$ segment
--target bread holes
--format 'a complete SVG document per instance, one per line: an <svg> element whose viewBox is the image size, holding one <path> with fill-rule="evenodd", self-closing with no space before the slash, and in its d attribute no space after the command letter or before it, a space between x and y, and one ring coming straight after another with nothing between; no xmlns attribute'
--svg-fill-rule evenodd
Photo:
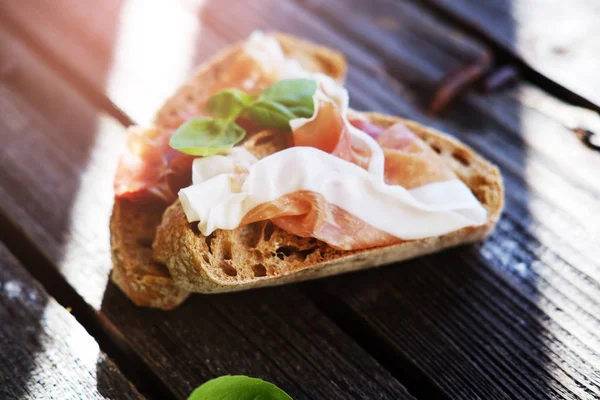
<svg viewBox="0 0 600 400"><path fill-rule="evenodd" d="M237 270L227 262L226 261L222 261L219 265L224 274L228 276L233 277L237 276Z"/></svg>
<svg viewBox="0 0 600 400"><path fill-rule="evenodd" d="M270 143L273 141L273 137L270 135L263 135L255 140L254 142L254 146L260 146L265 144Z"/></svg>
<svg viewBox="0 0 600 400"><path fill-rule="evenodd" d="M470 162L467 157L467 156L457 151L456 151L452 153L452 157L457 161L463 165L463 166L468 167L470 166Z"/></svg>
<svg viewBox="0 0 600 400"><path fill-rule="evenodd" d="M260 241L263 233L263 225L261 222L257 222L246 225L240 227L236 230L235 235L236 243L246 248L255 248Z"/></svg>
<svg viewBox="0 0 600 400"><path fill-rule="evenodd" d="M269 221L267 221L264 227L263 234L263 240L266 242L270 241L272 235L274 231L274 225Z"/></svg>
<svg viewBox="0 0 600 400"><path fill-rule="evenodd" d="M204 239L208 249L208 252L212 254L212 241L214 238L214 233L211 233L211 234L205 237Z"/></svg>
<svg viewBox="0 0 600 400"><path fill-rule="evenodd" d="M222 246L222 258L225 260L231 260L232 258L232 245L230 241L224 241L223 245Z"/></svg>
<svg viewBox="0 0 600 400"><path fill-rule="evenodd" d="M293 260L301 261L305 261L308 256L316 251L318 247L312 247L304 250L300 250L300 249L294 246L282 246L276 249L275 254L280 260L284 260L286 258Z"/></svg>
<svg viewBox="0 0 600 400"><path fill-rule="evenodd" d="M137 244L142 247L147 249L151 249L152 248L153 240L152 238L138 238L137 240Z"/></svg>
<svg viewBox="0 0 600 400"><path fill-rule="evenodd" d="M263 277L267 275L267 271L265 266L264 265L259 263L252 266L254 277Z"/></svg>
<svg viewBox="0 0 600 400"><path fill-rule="evenodd" d="M434 144L430 144L430 146L434 152L435 151L437 154L441 154L442 151L441 150L438 146Z"/></svg>
<svg viewBox="0 0 600 400"><path fill-rule="evenodd" d="M207 264L210 264L210 260L207 254L205 253L203 253L202 256L203 261Z"/></svg>
<svg viewBox="0 0 600 400"><path fill-rule="evenodd" d="M288 257L292 254L296 253L300 251L300 249L294 246L282 246L278 248L277 247L276 253L280 253L285 256Z"/></svg>

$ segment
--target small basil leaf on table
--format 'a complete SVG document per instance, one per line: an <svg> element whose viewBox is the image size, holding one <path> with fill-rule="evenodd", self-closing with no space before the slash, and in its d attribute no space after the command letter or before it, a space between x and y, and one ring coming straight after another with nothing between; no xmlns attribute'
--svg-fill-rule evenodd
<svg viewBox="0 0 600 400"><path fill-rule="evenodd" d="M273 128L288 131L290 130L289 121L296 118L296 115L289 110L285 105L270 101L259 100L252 105L247 111L251 119L260 126L266 128Z"/></svg>
<svg viewBox="0 0 600 400"><path fill-rule="evenodd" d="M206 112L216 117L225 118L235 118L241 111L252 103L252 96L238 89L225 89L218 92L209 99L204 108Z"/></svg>
<svg viewBox="0 0 600 400"><path fill-rule="evenodd" d="M292 398L276 386L260 379L243 376L223 376L208 381L193 391L188 400L292 400Z"/></svg>
<svg viewBox="0 0 600 400"><path fill-rule="evenodd" d="M221 153L234 145L243 139L246 133L244 129L232 121L224 119L215 119L203 117L198 117L190 120L181 125L173 135L170 140L170 146L178 151L195 156L209 156Z"/></svg>

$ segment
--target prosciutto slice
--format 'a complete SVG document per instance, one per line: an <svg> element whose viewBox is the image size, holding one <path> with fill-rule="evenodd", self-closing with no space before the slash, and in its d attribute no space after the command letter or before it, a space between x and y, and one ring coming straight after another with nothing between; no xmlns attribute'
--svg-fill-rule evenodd
<svg viewBox="0 0 600 400"><path fill-rule="evenodd" d="M193 157L179 152L171 148L168 143L170 136L157 129L145 129L137 126L128 129L127 149L120 159L114 183L115 197L136 200L140 200L150 197L169 203L175 201L177 191L191 182L191 168Z"/></svg>
<svg viewBox="0 0 600 400"><path fill-rule="evenodd" d="M248 212L242 221L241 225L262 220L269 219L276 225L287 232L303 237L314 237L327 243L333 247L344 250L354 250L387 245L403 241L390 234L375 228L339 207L328 203L320 193L305 191L299 191L279 198L274 201L260 205Z"/></svg>

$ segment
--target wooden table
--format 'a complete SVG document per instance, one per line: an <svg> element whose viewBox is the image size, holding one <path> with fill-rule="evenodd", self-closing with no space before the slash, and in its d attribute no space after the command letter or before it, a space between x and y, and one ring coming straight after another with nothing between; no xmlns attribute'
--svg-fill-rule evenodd
<svg viewBox="0 0 600 400"><path fill-rule="evenodd" d="M2 0L0 10L0 398L70 399L89 398L186 398L195 387L214 376L242 373L272 381L297 399L517 399L600 398L600 154L584 145L573 130L599 131L600 86L597 70L600 51L600 7L592 0L544 3L538 0L254 0L110 0L101 2ZM201 61L255 29L287 31L344 51L350 65L348 83L353 107L401 115L442 129L460 138L500 166L506 185L506 209L495 233L486 242L391 266L307 283L228 295L194 296L172 313L136 307L110 282L108 220L112 204L112 180L127 125L147 122L156 108ZM505 65L520 73L511 86L480 91L476 82L433 117L425 111L446 75L491 56L488 78Z"/></svg>

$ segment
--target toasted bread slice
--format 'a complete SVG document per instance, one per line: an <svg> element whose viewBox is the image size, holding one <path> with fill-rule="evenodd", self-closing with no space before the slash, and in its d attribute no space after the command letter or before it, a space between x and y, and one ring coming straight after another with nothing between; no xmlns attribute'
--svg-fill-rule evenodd
<svg viewBox="0 0 600 400"><path fill-rule="evenodd" d="M112 259L113 263L112 281L137 305L166 309L175 307L185 300L188 295L187 291L175 285L166 267L152 258L151 245L155 235L156 228L167 205L160 202L141 202L116 198L110 222ZM204 96L209 88L221 79L220 75L226 70L228 63L241 49L243 41L226 49L211 60L201 66L191 79L170 98L155 115L154 126L160 129L176 128L178 111L188 109ZM279 42L287 58L297 59L306 70L325 73L339 82L344 80L346 72L346 62L341 54L330 49L307 42L285 34L272 34Z"/></svg>
<svg viewBox="0 0 600 400"><path fill-rule="evenodd" d="M240 227L234 230L218 230L206 237L199 233L195 224L189 224L179 202L174 203L165 212L153 246L155 258L168 266L170 273L178 286L192 292L209 293L237 291L252 288L277 285L322 277L396 262L439 251L446 248L483 239L493 230L501 214L504 199L502 179L498 169L459 141L433 129L399 118L367 112L367 117L374 123L383 127L388 127L399 121L403 122L416 134L427 142L443 159L456 174L472 191L488 212L487 222L483 226L468 227L441 236L408 241L388 246L356 251L343 251L335 249L316 239L299 237L288 233L269 222L259 222Z"/></svg>

